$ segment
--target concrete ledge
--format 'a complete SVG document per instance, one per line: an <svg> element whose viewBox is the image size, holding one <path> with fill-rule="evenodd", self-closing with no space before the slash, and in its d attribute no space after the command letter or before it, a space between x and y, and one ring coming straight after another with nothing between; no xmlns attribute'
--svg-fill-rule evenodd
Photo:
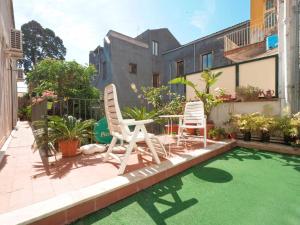
<svg viewBox="0 0 300 225"><path fill-rule="evenodd" d="M251 141L247 142L248 141L237 140L236 145L237 143L237 146L249 148L256 148L254 149L269 151L279 153L295 155L300 155L300 149L298 148L293 148L295 147L279 144L269 143L255 142Z"/></svg>
<svg viewBox="0 0 300 225"><path fill-rule="evenodd" d="M185 170L201 162L205 161L230 150L237 145L235 140L227 140L229 141L220 142L210 145L204 149L199 149L174 157L162 162L160 165L154 165L120 176L74 191L62 194L48 200L36 203L26 207L0 215L0 224L10 225L21 224L30 224L41 225L52 224L59 225L68 224L84 216L103 208L153 185Z"/></svg>

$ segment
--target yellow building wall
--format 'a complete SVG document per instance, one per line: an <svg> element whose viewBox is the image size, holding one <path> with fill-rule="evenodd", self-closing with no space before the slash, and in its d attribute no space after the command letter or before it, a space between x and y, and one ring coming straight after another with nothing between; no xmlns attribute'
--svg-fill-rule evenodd
<svg viewBox="0 0 300 225"><path fill-rule="evenodd" d="M251 4L250 21L250 25L253 26L255 25L262 24L264 20L264 18L265 4L266 0L251 0Z"/></svg>
<svg viewBox="0 0 300 225"><path fill-rule="evenodd" d="M251 0L251 7L250 18L250 22L251 26L258 25L256 24L261 24L264 20L265 2L265 0Z"/></svg>

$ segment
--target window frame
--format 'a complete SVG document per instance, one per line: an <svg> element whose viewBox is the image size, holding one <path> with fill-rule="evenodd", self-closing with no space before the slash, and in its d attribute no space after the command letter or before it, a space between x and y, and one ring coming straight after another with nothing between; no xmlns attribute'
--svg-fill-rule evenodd
<svg viewBox="0 0 300 225"><path fill-rule="evenodd" d="M159 54L159 42L154 40L152 40L152 55L154 56L158 56Z"/></svg>
<svg viewBox="0 0 300 225"><path fill-rule="evenodd" d="M273 10L275 8L276 4L275 0L266 0L265 5L265 11L267 12Z"/></svg>
<svg viewBox="0 0 300 225"><path fill-rule="evenodd" d="M137 64L135 63L129 63L129 73L132 74L137 74Z"/></svg>
<svg viewBox="0 0 300 225"><path fill-rule="evenodd" d="M156 88L160 87L160 74L158 73L153 73L152 76L152 86ZM158 85L153 85L156 83Z"/></svg>
<svg viewBox="0 0 300 225"><path fill-rule="evenodd" d="M176 75L177 77L181 77L184 76L185 72L185 68L184 61L182 58L181 60L177 60L176 63ZM179 66L182 62L182 68L183 66L182 70L182 74L180 74L179 70Z"/></svg>
<svg viewBox="0 0 300 225"><path fill-rule="evenodd" d="M200 58L201 62L201 66L202 70L211 69L213 66L213 51L208 52L203 54L202 53ZM205 69L204 67L203 58L206 56L207 57L206 62L207 67ZM208 55L211 55L211 63L210 68L208 65Z"/></svg>

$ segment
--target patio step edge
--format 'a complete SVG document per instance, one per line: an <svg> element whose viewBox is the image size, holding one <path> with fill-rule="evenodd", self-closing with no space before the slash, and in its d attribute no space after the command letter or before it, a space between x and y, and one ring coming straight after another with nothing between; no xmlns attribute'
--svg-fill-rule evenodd
<svg viewBox="0 0 300 225"><path fill-rule="evenodd" d="M210 159L231 149L237 145L235 139L222 142L217 142L209 146L205 149L198 149L184 155L171 158L158 165L153 165L119 176L85 187L75 191L71 191L43 201L12 211L0 215L0 224L10 225L25 224L67 224L77 219L107 206L138 192L187 169L199 163ZM51 221L57 221L50 223L45 223L47 219ZM75 213L80 210L82 212Z"/></svg>

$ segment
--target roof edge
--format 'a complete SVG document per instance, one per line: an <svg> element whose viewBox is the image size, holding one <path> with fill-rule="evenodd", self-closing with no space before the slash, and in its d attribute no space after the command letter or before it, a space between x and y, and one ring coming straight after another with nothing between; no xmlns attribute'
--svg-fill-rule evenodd
<svg viewBox="0 0 300 225"><path fill-rule="evenodd" d="M228 27L218 31L205 36L197 39L193 41L189 42L174 49L169 50L162 53L163 54L167 54L167 53L175 51L182 48L199 42L203 40L207 39L211 37L216 36L223 33L239 27L247 24L250 23L250 20L246 20L246 21L241 22L232 26Z"/></svg>
<svg viewBox="0 0 300 225"><path fill-rule="evenodd" d="M147 48L149 47L148 44L147 44L136 39L131 37L115 31L113 30L109 30L109 31L106 36L112 36L125 41L129 42L129 43L137 45L141 47Z"/></svg>

